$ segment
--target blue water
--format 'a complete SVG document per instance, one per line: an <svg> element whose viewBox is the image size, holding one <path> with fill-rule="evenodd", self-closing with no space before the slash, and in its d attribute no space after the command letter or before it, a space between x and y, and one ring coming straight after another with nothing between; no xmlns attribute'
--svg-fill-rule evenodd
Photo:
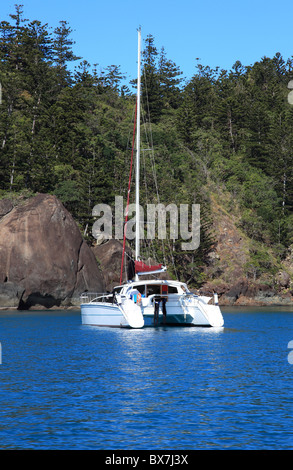
<svg viewBox="0 0 293 470"><path fill-rule="evenodd" d="M0 367L0 449L148 449L293 449L293 367L288 360L288 342L293 339L293 310L237 309L224 310L225 328L219 330L200 328L164 328L133 330L88 327L81 325L79 312L57 311L48 313L40 312L0 312L0 340L2 348L2 363Z"/></svg>

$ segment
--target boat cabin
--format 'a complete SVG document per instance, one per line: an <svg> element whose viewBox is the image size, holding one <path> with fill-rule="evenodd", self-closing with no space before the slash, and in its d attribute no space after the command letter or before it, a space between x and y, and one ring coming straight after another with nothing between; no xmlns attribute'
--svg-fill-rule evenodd
<svg viewBox="0 0 293 470"><path fill-rule="evenodd" d="M151 303L156 296L161 297L167 296L171 294L180 295L190 293L186 284L177 281L151 280L143 280L141 281L129 282L123 285L115 287L111 293L103 293L103 294L84 292L81 297L81 303L96 302L113 303L117 294L128 297L132 297L132 293L135 291L140 294L143 299L150 298Z"/></svg>
<svg viewBox="0 0 293 470"><path fill-rule="evenodd" d="M162 296L170 294L182 294L190 292L185 284L180 282L174 281L160 281L156 280L154 281L148 280L144 280L146 281L131 282L126 285L122 286L118 286L114 288L113 293L119 293L123 295L127 295L130 291L134 289L138 291L142 296L146 298L152 295L157 295Z"/></svg>

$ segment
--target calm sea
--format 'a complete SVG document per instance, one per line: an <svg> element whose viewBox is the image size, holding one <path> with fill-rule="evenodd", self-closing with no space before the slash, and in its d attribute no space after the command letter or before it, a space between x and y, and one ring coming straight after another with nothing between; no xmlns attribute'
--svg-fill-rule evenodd
<svg viewBox="0 0 293 470"><path fill-rule="evenodd" d="M79 312L68 311L40 312L0 312L0 340L2 352L2 363L0 367L0 449L54 449L58 450L115 449L173 449L244 449L293 449L293 366L290 362L288 344L293 338L293 309L244 309L223 309L225 327L221 329L162 327L153 329L131 330L82 326Z"/></svg>

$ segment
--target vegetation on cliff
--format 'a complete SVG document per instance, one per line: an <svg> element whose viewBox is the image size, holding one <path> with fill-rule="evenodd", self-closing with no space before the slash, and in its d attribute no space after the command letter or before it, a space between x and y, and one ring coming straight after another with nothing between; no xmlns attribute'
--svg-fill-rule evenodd
<svg viewBox="0 0 293 470"><path fill-rule="evenodd" d="M211 262L217 241L220 213L212 204L219 206L234 220L236 229L247 239L242 275L255 281L259 279L272 282L278 271L286 265L293 240L293 109L287 102L288 83L292 77L293 58L284 59L279 52L272 58L264 57L254 64L246 66L237 61L229 71L198 64L191 80L184 80L182 73L173 61L167 58L166 50L158 51L153 36L149 35L145 41L143 56L143 119L148 127L155 149L155 160L151 152L143 152L142 204L157 201L157 187L161 203L201 203L201 241L199 249L194 252L181 252L180 240L143 246L145 254L167 263L176 275L197 286L208 279L221 277L224 273L217 266L216 258ZM89 239L93 222L92 209L96 203L114 204L115 195L123 195L126 201L135 95L127 85L119 66L111 65L101 72L74 54L70 27L65 20L52 32L48 25L24 19L22 5L17 5L10 22L0 22L0 79L2 87L2 103L0 107L0 196L25 191L31 194L39 192L54 194L61 200ZM72 73L68 67L72 61L80 61ZM197 52L190 51L191 61Z"/></svg>

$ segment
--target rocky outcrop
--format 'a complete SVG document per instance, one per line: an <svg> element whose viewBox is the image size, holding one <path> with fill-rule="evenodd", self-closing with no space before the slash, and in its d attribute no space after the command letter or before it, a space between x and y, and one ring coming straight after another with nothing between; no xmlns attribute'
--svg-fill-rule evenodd
<svg viewBox="0 0 293 470"><path fill-rule="evenodd" d="M24 288L13 283L8 281L4 283L0 283L0 307L3 308L18 308L19 305L23 295L25 289Z"/></svg>
<svg viewBox="0 0 293 470"><path fill-rule="evenodd" d="M42 194L38 194L10 210L0 219L0 306L8 306L9 301L19 308L26 309L36 306L50 307L76 305L79 301L79 294L84 291L100 291L104 289L103 277L92 252L83 239L75 221L59 200L55 196Z"/></svg>
<svg viewBox="0 0 293 470"><path fill-rule="evenodd" d="M0 201L0 217L2 217L8 213L13 209L13 204L11 200L6 198L1 200Z"/></svg>
<svg viewBox="0 0 293 470"><path fill-rule="evenodd" d="M201 292L209 294L213 292L217 292L219 297L219 302L221 306L234 305L256 305L260 306L273 305L292 305L293 299L293 283L290 281L293 276L293 256L288 255L287 259L283 262L284 269L274 275L266 273L259 278L254 279L250 268L251 264L250 253L254 245L252 240L247 237L239 227L239 215L237 216L237 208L230 212L223 207L228 204L223 203L224 194L222 194L220 199L211 195L212 204L211 205L215 241L214 249L210 252L205 270L206 278L210 280L202 286Z"/></svg>
<svg viewBox="0 0 293 470"><path fill-rule="evenodd" d="M291 305L293 300L291 291L283 291L266 284L259 282L248 281L247 277L241 279L235 280L230 283L219 281L208 282L199 290L204 294L210 294L216 291L219 297L219 302L221 306L246 306L253 305L258 306L281 305Z"/></svg>
<svg viewBox="0 0 293 470"><path fill-rule="evenodd" d="M236 280L246 277L244 268L249 259L249 240L237 226L237 217L231 213L227 212L213 197L211 206L213 222L213 231L216 242L213 251L210 252L208 262L205 270L208 279L219 279L230 284Z"/></svg>
<svg viewBox="0 0 293 470"><path fill-rule="evenodd" d="M120 283L120 274L122 254L122 245L120 241L113 239L90 248L83 239L78 227L72 217L57 198L50 195L39 194L31 199L14 201L7 199L0 200L0 308L12 307L21 309L36 308L44 308L79 305L79 293L86 291L102 292L106 290L110 291ZM205 274L208 281L201 288L202 293L210 294L214 291L218 293L220 305L293 305L293 246L280 270L273 279L264 278L254 279L248 277L246 268L249 264L249 253L252 242L240 231L236 216L226 211L222 205L213 201L212 208L216 243L205 268ZM127 247L122 282L132 278L131 250ZM168 273L162 273L161 278L169 278Z"/></svg>
<svg viewBox="0 0 293 470"><path fill-rule="evenodd" d="M100 266L104 276L105 286L107 291L112 291L113 287L119 285L120 281L121 264L122 258L123 247L122 243L118 240L114 239L107 240L107 242L93 247L92 250ZM125 282L128 278L130 266L131 255L131 251L127 246L124 252L126 252L124 260L122 278L122 282Z"/></svg>
<svg viewBox="0 0 293 470"><path fill-rule="evenodd" d="M119 240L111 239L104 243L94 246L92 249L104 275L106 290L111 292L114 287L120 284L121 265L123 248L122 244ZM134 255L129 247L126 247L122 274L122 283L134 279L135 274L134 269ZM156 278L161 279L170 279L168 272L164 272L156 274ZM159 262L150 258L143 261L148 265L155 265ZM149 275L140 275L140 280L149 279Z"/></svg>

